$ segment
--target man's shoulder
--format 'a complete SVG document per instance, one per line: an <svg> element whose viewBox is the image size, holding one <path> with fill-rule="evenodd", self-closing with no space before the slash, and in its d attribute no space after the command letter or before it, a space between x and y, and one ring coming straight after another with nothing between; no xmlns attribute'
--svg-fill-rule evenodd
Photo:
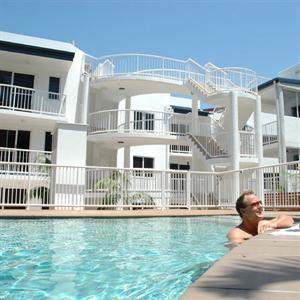
<svg viewBox="0 0 300 300"><path fill-rule="evenodd" d="M228 232L227 236L230 241L236 243L241 243L243 241L248 239L252 237L251 235L243 230L238 226L233 228Z"/></svg>
<svg viewBox="0 0 300 300"><path fill-rule="evenodd" d="M231 236L240 236L244 234L245 232L237 226L237 227L232 228L228 233L228 237Z"/></svg>

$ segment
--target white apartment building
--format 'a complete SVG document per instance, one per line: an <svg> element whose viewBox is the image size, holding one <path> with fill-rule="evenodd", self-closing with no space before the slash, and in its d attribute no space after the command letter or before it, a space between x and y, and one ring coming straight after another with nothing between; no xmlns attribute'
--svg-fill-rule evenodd
<svg viewBox="0 0 300 300"><path fill-rule="evenodd" d="M111 55L95 59L72 44L4 32L0 32L0 162L6 163L2 169L7 168L8 163L22 164L27 163L50 163L58 166L122 168L156 170L172 170L212 172L234 170L299 160L300 144L300 64L280 72L279 77L268 81L264 80L251 70L243 68L221 68L209 63L203 66L191 59L182 60L150 55L133 54ZM76 180L59 179L59 174L55 175L55 184L86 187L86 175L84 171ZM24 178L7 179L0 181L1 196L7 190L18 189L18 185ZM236 176L231 192L236 196L239 192L239 180ZM86 195L83 191L77 201L82 204ZM55 200L60 197L56 191Z"/></svg>

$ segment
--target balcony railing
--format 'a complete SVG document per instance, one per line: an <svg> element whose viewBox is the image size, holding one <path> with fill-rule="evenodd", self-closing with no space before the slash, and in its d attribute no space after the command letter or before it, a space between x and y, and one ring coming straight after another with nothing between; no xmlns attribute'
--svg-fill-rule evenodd
<svg viewBox="0 0 300 300"><path fill-rule="evenodd" d="M241 131L239 132L240 136L240 156L243 157L252 157L256 156L255 139L255 133L253 132L245 131Z"/></svg>
<svg viewBox="0 0 300 300"><path fill-rule="evenodd" d="M4 84L0 84L0 109L3 108L15 111L21 111L49 115L59 116L63 117L65 114L66 98L65 94L55 93L17 86Z"/></svg>
<svg viewBox="0 0 300 300"><path fill-rule="evenodd" d="M192 150L190 146L188 145L170 145L169 150L170 154L179 154L190 155L192 154Z"/></svg>
<svg viewBox="0 0 300 300"><path fill-rule="evenodd" d="M268 145L279 142L278 141L277 125L277 121L272 121L274 122L267 123L262 126L263 144L264 145Z"/></svg>
<svg viewBox="0 0 300 300"><path fill-rule="evenodd" d="M6 171L10 171L21 172L28 171L26 168L29 166L22 163L51 163L51 156L52 152L45 151L31 150L12 148L0 147L0 162L4 162L21 163L19 164L14 164L10 165L8 164L2 165L8 167L9 165L10 169ZM26 167L25 169L23 168Z"/></svg>
<svg viewBox="0 0 300 300"><path fill-rule="evenodd" d="M106 111L102 111L91 113L89 117L89 134L112 133L148 134L167 135L174 135L181 136L189 132L190 124L190 120L189 116L170 112L152 111L130 110L108 110Z"/></svg>
<svg viewBox="0 0 300 300"><path fill-rule="evenodd" d="M192 59L182 60L152 55L134 54L120 54L107 56L96 59L87 57L87 63L89 71L92 75L92 79L97 79L119 77L134 78L136 77L166 79L174 80L183 83L189 79L193 80L202 86L206 85L211 87L211 93L218 91L230 91L234 90L245 91L253 93L257 93L257 87L259 83L266 81L266 78L258 77L254 71L244 68L220 68L210 64L203 66L200 65Z"/></svg>

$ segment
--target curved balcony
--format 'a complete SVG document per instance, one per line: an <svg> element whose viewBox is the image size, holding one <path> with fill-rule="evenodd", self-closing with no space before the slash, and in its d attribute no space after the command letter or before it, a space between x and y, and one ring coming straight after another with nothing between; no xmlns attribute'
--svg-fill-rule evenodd
<svg viewBox="0 0 300 300"><path fill-rule="evenodd" d="M261 80L266 81L261 77L257 76L255 72L246 68L219 68L210 63L203 66L200 65L190 58L186 60L180 60L171 58L152 55L134 54L122 54L118 55L105 56L97 59L87 58L85 67L87 71L91 73L91 77L93 81L101 80L124 79L144 79L169 82L170 81L183 85L190 79L197 84L199 88L204 88L208 94L212 94L220 92L236 90L246 92L257 93L257 86Z"/></svg>
<svg viewBox="0 0 300 300"><path fill-rule="evenodd" d="M55 93L17 86L14 85L0 84L0 109L7 109L13 111L18 111L34 113L43 115L47 115L61 117L65 117L66 96L63 94Z"/></svg>
<svg viewBox="0 0 300 300"><path fill-rule="evenodd" d="M161 140L163 138L171 140L178 139L178 137L183 136L189 131L191 119L189 115L184 115L176 113L160 111L126 110L108 110L104 111L100 111L89 114L89 127L88 132L89 136L94 136L95 140L104 139L111 139L115 136L138 137L142 137L155 139L156 138ZM145 141L142 142L146 145Z"/></svg>

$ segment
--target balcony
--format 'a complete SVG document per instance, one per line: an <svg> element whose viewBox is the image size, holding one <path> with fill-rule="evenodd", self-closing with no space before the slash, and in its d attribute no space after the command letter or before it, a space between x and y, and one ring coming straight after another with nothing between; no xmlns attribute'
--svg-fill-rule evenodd
<svg viewBox="0 0 300 300"><path fill-rule="evenodd" d="M109 110L105 111L100 111L89 114L89 128L88 133L91 135L108 133L148 135L172 136L173 137L183 136L189 131L190 125L190 116L170 112L156 111L128 110Z"/></svg>
<svg viewBox="0 0 300 300"><path fill-rule="evenodd" d="M42 115L47 115L61 117L65 117L66 95L59 93L55 93L28 88L17 86L4 84L0 84L0 109L7 109L11 111L25 112L34 113Z"/></svg>

